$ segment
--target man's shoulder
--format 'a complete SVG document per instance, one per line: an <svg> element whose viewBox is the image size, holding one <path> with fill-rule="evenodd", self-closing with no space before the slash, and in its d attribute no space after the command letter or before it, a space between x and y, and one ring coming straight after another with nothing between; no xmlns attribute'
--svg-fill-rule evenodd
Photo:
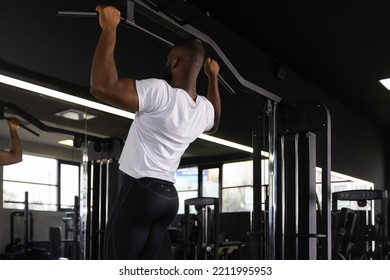
<svg viewBox="0 0 390 280"><path fill-rule="evenodd" d="M143 79L137 80L137 83L147 84L152 85L154 85L159 86L157 85L164 86L169 86L169 85L165 80L157 78L147 78Z"/></svg>

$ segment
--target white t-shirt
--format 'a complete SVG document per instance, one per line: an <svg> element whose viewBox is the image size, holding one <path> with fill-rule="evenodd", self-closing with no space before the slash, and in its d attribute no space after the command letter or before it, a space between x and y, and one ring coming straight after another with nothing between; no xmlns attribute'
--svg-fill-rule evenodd
<svg viewBox="0 0 390 280"><path fill-rule="evenodd" d="M172 88L168 83L163 80L157 79L136 80L136 85L139 101L139 110L135 115L135 119L131 126L119 161L121 170L127 174L135 178L150 177L175 182L174 174L180 162L181 157L190 143L194 141L200 134L212 128L214 121L214 109L211 103L203 96L198 96L195 102L186 91L176 88Z"/></svg>

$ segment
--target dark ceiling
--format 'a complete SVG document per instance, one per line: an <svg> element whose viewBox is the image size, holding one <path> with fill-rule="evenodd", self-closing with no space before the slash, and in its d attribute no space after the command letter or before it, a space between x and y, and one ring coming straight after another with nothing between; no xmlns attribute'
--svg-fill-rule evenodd
<svg viewBox="0 0 390 280"><path fill-rule="evenodd" d="M205 0L170 1L162 0L146 1L137 1L172 16L177 8L180 14L191 13L184 18L191 20L211 37L219 32L218 26L235 33L240 39L249 42L317 85L368 119L385 129L390 129L390 94L377 80L390 76L390 2L382 1L259 1L247 0L229 4L225 1ZM56 16L57 10L93 11L97 3L113 4L125 12L124 1L105 1L49 0L39 1L20 0L3 2L0 11L0 72L17 76L88 99L96 101L88 91L91 60L100 30L97 20L93 18ZM136 78L161 76L168 46L125 24L118 29L118 39L116 52L118 69L122 76L130 75ZM220 130L215 136L251 146L252 114L257 114L260 103L245 95L238 97L221 84L221 94L223 102L223 117ZM49 100L33 95L27 99L25 93L0 84L0 99L12 102L35 115L41 120L63 126L84 129L84 123L66 123L53 117L54 111L67 108L69 104L51 106ZM125 138L130 122L122 118L104 116L88 122L88 131L99 135ZM136 4L136 24L152 30L170 41L174 41L180 37L176 32L171 32L148 18L144 13L138 14ZM214 152L218 155L236 153L231 149L218 150L213 144L209 150L205 141L196 141L193 156ZM234 89L226 65L221 65L221 74ZM204 77L200 81L200 90L205 90ZM239 112L236 108L246 108L244 112ZM237 113L244 117L238 118Z"/></svg>
<svg viewBox="0 0 390 280"><path fill-rule="evenodd" d="M211 16L274 57L283 61L291 68L324 89L329 93L369 119L386 129L390 129L390 94L377 80L390 77L390 1L384 1L281 1L241 1L236 5L222 5L220 1L189 1L209 12Z"/></svg>

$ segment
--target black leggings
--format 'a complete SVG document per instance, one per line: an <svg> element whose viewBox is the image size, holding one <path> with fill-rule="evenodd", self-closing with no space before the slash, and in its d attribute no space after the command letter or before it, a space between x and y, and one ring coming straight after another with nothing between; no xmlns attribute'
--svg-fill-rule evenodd
<svg viewBox="0 0 390 280"><path fill-rule="evenodd" d="M152 178L147 178L135 179L126 175L117 199L113 206L109 216L105 231L104 244L104 258L117 260L146 259L154 259L159 249L166 230L170 223L177 214L178 206L178 198L176 190L173 184L169 182Z"/></svg>

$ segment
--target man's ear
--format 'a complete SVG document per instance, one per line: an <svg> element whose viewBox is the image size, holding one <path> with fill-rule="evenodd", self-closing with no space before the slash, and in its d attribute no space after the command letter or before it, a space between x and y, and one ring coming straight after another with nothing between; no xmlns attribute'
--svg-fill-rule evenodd
<svg viewBox="0 0 390 280"><path fill-rule="evenodd" d="M171 68L174 68L178 66L178 59L179 61L178 56L176 56L172 58Z"/></svg>

